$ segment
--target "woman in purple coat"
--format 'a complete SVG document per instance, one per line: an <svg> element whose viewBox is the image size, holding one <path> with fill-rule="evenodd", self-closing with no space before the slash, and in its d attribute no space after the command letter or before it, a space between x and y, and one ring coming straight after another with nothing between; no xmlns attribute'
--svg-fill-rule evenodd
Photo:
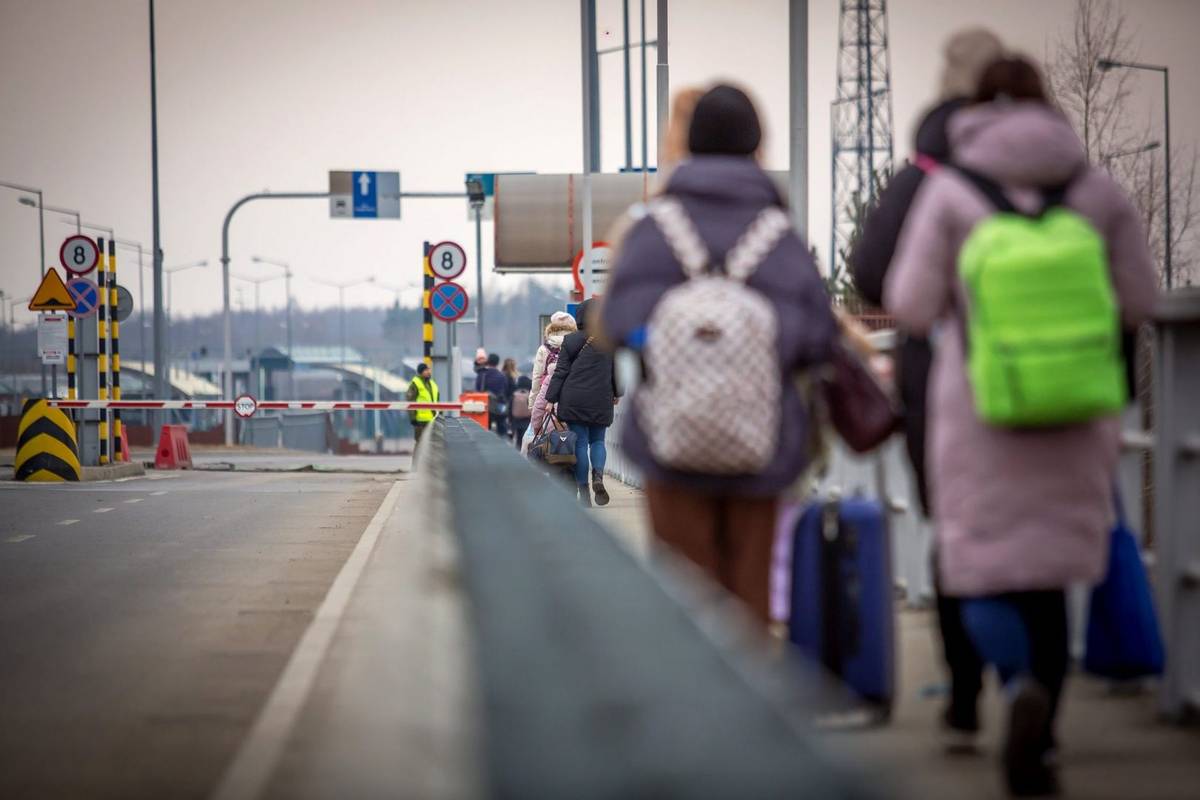
<svg viewBox="0 0 1200 800"><path fill-rule="evenodd" d="M792 376L805 367L828 360L837 332L828 296L805 243L790 231L773 246L746 284L769 299L778 321L776 351L783 386L777 451L766 468L755 474L731 476L683 472L658 463L650 451L637 401L631 404L621 436L625 453L643 472L652 526L657 538L693 562L746 603L764 623L769 621L768 578L778 497L794 482L808 462L808 419ZM679 201L715 262L719 264L763 209L785 205L774 183L757 162L762 134L756 110L746 94L731 86L715 86L697 100L686 138L691 155L672 171L663 194ZM683 270L653 219L645 217L633 224L622 243L603 304L600 327L610 342L639 349L646 336L645 327L663 293L686 280ZM739 369L736 363L695 363L686 368L712 372ZM757 388L744 380L738 390L752 393Z"/></svg>

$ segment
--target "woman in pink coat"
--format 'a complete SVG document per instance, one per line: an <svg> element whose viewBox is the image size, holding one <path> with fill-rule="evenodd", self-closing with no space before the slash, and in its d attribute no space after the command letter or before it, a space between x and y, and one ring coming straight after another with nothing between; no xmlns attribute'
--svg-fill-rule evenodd
<svg viewBox="0 0 1200 800"><path fill-rule="evenodd" d="M565 337L577 330L577 324L573 316L565 312L555 312L545 330L543 342L536 353L531 377L532 385L530 397L534 398L530 427L535 437L538 433L546 414L546 395L559 355Z"/></svg>
<svg viewBox="0 0 1200 800"><path fill-rule="evenodd" d="M1113 516L1113 493L1119 446L1119 419L1115 416L1055 428L1017 429L989 426L977 415L968 374L964 339L966 296L957 272L958 252L974 227L997 210L962 173L948 166L929 177L918 192L885 285L885 304L907 330L931 337L935 352L929 387L929 429L927 440L941 587L948 595L963 597L963 620L982 656L998 668L1010 700L1009 729L1004 761L1010 790L1021 795L1056 792L1056 777L1046 757L1053 744L1053 719L1069 661L1064 589L1070 582L1097 582L1104 573ZM1149 316L1155 299L1156 284L1145 232L1125 193L1104 171L1088 165L1081 142L1066 119L1048 103L1037 68L1020 58L997 60L982 76L976 102L951 118L949 131L956 164L995 181L1018 210L1034 212L1041 208L1044 188L1069 185L1063 204L1089 220L1105 241L1113 286L1124 327L1130 331Z"/></svg>

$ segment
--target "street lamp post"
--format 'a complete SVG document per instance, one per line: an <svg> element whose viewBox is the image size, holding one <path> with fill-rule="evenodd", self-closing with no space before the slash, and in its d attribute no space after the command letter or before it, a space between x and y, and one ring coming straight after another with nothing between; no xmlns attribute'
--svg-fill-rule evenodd
<svg viewBox="0 0 1200 800"><path fill-rule="evenodd" d="M27 197L21 197L18 202L29 207L37 208L43 211L48 211L69 216L74 217L77 233L82 234L82 229L81 216L80 212L63 208L46 205Z"/></svg>
<svg viewBox="0 0 1200 800"><path fill-rule="evenodd" d="M339 295L339 306L340 346L341 350L340 361L344 379L346 359L346 324L344 298L344 289L375 282L374 276L365 277L343 282L335 282L316 279L311 279L316 283L338 289Z"/></svg>
<svg viewBox="0 0 1200 800"><path fill-rule="evenodd" d="M1109 168L1114 160L1151 152L1161 147L1161 143L1157 141L1152 141L1140 147L1107 153L1101 154L1101 161L1105 168Z"/></svg>
<svg viewBox="0 0 1200 800"><path fill-rule="evenodd" d="M46 263L43 196L42 190L1 181L0 186L2 186L19 191L36 194L37 198L39 237L39 280L44 277L47 268ZM46 371L44 363L41 369L42 394L46 395ZM56 378L56 367L51 369L53 374Z"/></svg>
<svg viewBox="0 0 1200 800"><path fill-rule="evenodd" d="M290 284L293 275L289 263L253 256L251 260L255 263L267 264L284 269L285 291L286 347L289 361L288 372L288 383L289 399L295 399L293 345L292 310L292 296Z"/></svg>
<svg viewBox="0 0 1200 800"><path fill-rule="evenodd" d="M397 304L401 304L402 293L411 289L421 291L422 287L414 282L408 282L400 286L389 284L374 280L374 284L385 290L390 291L395 293L395 300Z"/></svg>
<svg viewBox="0 0 1200 800"><path fill-rule="evenodd" d="M423 287L411 281L399 286L385 283L376 280L374 284L383 289L394 293L396 305L399 308L401 304L401 298L404 291L411 290L423 291ZM375 410L374 415L374 429L378 438L381 429L381 414L379 410ZM379 402L380 398L378 372L376 372L374 384L374 400Z"/></svg>
<svg viewBox="0 0 1200 800"><path fill-rule="evenodd" d="M146 372L145 368L146 362L145 329L146 325L144 311L144 263L143 259L144 251L142 243L119 239L115 239L117 246L136 251L138 255L138 287L139 309L139 344L142 380L144 388Z"/></svg>
<svg viewBox="0 0 1200 800"><path fill-rule="evenodd" d="M40 254L39 275L39 280L44 276L46 268L46 259L44 225L44 215L43 194L42 190L23 186L6 182L0 181L0 186L27 193L37 195L36 206L39 212L39 250Z"/></svg>
<svg viewBox="0 0 1200 800"><path fill-rule="evenodd" d="M1097 65L1100 70L1105 72L1118 68L1123 68L1155 72L1161 73L1163 80L1164 104L1164 131L1165 151L1164 155L1165 179L1164 271L1166 287L1168 291L1172 288L1173 282L1172 253L1172 215L1171 211L1172 195L1171 164L1171 133L1169 103L1169 69L1164 65L1155 65L1136 62L1126 62L1105 58L1098 60Z"/></svg>
<svg viewBox="0 0 1200 800"><path fill-rule="evenodd" d="M316 283L339 289L339 310L341 379L344 385L346 379L346 323L344 299L344 292L346 288L375 282L374 275L345 282L333 282L316 279L311 279ZM364 388L360 379L360 391ZM343 398L345 395L343 384Z"/></svg>
<svg viewBox="0 0 1200 800"><path fill-rule="evenodd" d="M280 276L256 277L232 273L232 277L254 285L254 351L261 351L260 324L259 316L260 314L260 288L263 283L278 280Z"/></svg>
<svg viewBox="0 0 1200 800"><path fill-rule="evenodd" d="M10 373L14 400L19 396L19 389L17 383L15 337L15 307L20 304L27 303L33 298L29 297L22 299L18 296L7 300L8 308L9 356ZM3 317L3 308L0 304L0 322ZM0 292L0 299L4 294Z"/></svg>
<svg viewBox="0 0 1200 800"><path fill-rule="evenodd" d="M185 263L162 268L162 273L167 276L167 282L166 302L164 308L165 313L163 359L165 374L165 380L159 380L156 369L156 382L159 387L170 386L171 354L170 343L170 325L173 318L173 275L188 269L208 266L208 260L200 260L198 261ZM170 400L169 396L163 397Z"/></svg>

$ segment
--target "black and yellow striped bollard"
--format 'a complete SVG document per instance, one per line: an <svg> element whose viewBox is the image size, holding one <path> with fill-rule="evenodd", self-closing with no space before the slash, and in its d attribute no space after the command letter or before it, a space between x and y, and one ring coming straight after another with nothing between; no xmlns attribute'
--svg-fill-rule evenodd
<svg viewBox="0 0 1200 800"><path fill-rule="evenodd" d="M14 464L15 479L19 481L43 482L81 481L81 468L79 460L75 426L64 411L50 407L44 399L30 399L25 403L19 424L16 457Z"/></svg>

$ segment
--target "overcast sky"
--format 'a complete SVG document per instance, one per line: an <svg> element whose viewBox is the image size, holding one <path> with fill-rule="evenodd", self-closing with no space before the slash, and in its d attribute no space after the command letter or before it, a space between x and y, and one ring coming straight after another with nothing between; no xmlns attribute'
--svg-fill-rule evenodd
<svg viewBox="0 0 1200 800"><path fill-rule="evenodd" d="M220 224L230 204L257 189L326 191L328 169L396 169L406 190L461 190L464 171L577 171L582 167L579 5L575 0L159 0L157 6L162 237L167 265L207 258L210 267L182 272L173 280L177 314L203 313L220 307ZM0 179L44 188L47 203L81 210L86 220L113 227L121 238L151 242L147 17L145 0L0 0ZM401 222L330 220L325 201L258 202L239 212L232 229L233 271L258 276L273 274L248 260L254 254L291 262L298 276L293 292L303 307L336 304L337 293L310 280L368 277L396 285L419 279L421 240L458 239L473 254L473 230L463 201L405 201ZM750 87L762 107L768 136L767 167L786 169L788 108L787 0L673 0L670 50L672 87L729 77ZM895 0L889 5L897 159L906 156L916 116L935 93L941 41L965 25L988 24L1013 45L1039 56L1070 23L1072 0ZM1195 144L1200 133L1200 108L1192 99L1200 71L1200 3L1193 0L1125 0L1144 60L1168 64L1174 77L1173 135L1176 146ZM810 16L811 236L823 253L829 241L829 105L834 93L837 0L812 0ZM0 188L0 289L25 297L35 288L38 262L36 214ZM603 167L614 172L624 160L620 58L612 54L602 64ZM1138 113L1159 126L1162 87L1155 75L1137 78ZM620 43L621 0L598 0L601 47ZM47 215L47 261L56 262L58 244L71 230L57 215ZM394 295L366 285L346 291L349 303L382 305ZM283 305L282 281L262 286L263 305ZM134 259L123 253L121 282L138 291ZM488 288L503 291L521 278L491 276ZM484 263L490 265L491 224L484 224ZM654 66L650 66L651 139L653 132ZM648 36L654 37L654 0L649 0ZM638 0L632 0L636 41ZM21 307L17 324L32 318Z"/></svg>

